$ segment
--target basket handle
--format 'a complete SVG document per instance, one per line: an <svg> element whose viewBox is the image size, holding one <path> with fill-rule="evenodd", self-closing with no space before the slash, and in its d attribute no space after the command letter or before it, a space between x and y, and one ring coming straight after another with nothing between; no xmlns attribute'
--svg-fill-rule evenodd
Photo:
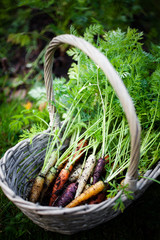
<svg viewBox="0 0 160 240"><path fill-rule="evenodd" d="M126 175L125 179L124 184L128 184L128 189L134 191L136 190L136 186L138 175L138 167L140 152L140 133L141 131L140 126L135 110L132 100L123 82L114 68L107 58L101 52L88 42L81 38L74 36L75 35L63 34L65 35L60 35L52 39L48 47L45 55L44 76L45 83L48 102L49 103L48 107L50 118L50 124L52 125L54 120L54 125L59 124L59 120L57 115L57 113L55 117L55 108L53 104L54 100L53 85L52 71L53 61L53 56L56 49L59 45L64 44L68 44L78 48L84 52L87 55L102 69L109 81L116 93L120 101L126 116L129 125L131 140L131 150L129 166Z"/></svg>

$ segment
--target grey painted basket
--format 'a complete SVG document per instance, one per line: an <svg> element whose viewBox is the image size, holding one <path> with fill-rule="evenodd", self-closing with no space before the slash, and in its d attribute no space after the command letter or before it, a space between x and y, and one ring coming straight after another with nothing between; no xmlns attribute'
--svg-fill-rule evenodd
<svg viewBox="0 0 160 240"><path fill-rule="evenodd" d="M44 206L32 203L27 200L27 197L31 184L30 180L38 173L42 165L48 141L48 131L38 135L33 139L32 143L27 139L18 143L18 144L7 151L0 162L0 185L5 195L27 216L36 224L47 230L64 234L72 234L84 230L90 229L113 218L122 212L119 211L112 210L116 200L121 194L121 191L113 198L96 205L85 205L72 208L63 208ZM55 109L51 102L54 101L54 95L52 85L52 72L53 56L56 49L60 44L66 43L79 48L95 62L104 72L107 78L114 89L120 101L127 118L130 130L131 140L131 149L130 162L127 173L125 178L125 182L134 193L134 199L135 201L146 189L152 181L148 179L142 179L138 181L138 167L140 147L140 128L135 111L133 103L121 79L107 58L94 47L83 39L70 35L61 35L52 39L48 47L45 57L44 75L47 95L49 108L50 121L50 125L55 124L53 125L59 124L59 119L55 117ZM155 179L160 173L160 163L158 163L155 168L146 172L145 177ZM133 200L128 200L125 195L122 195L122 199L126 207L131 204Z"/></svg>

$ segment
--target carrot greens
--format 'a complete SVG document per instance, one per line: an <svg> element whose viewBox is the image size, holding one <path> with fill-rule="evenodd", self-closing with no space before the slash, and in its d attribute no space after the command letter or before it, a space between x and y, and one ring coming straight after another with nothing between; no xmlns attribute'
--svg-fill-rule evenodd
<svg viewBox="0 0 160 240"><path fill-rule="evenodd" d="M46 196L46 192L49 191L49 187L52 186L52 193L50 193L50 206L73 207L84 203L95 204L106 199L108 193L116 193L121 189L126 192L125 186L119 185L120 180L124 179L126 171L129 165L130 153L130 134L128 124L119 100L116 95L101 69L97 66L82 52L79 49L72 47L67 52L74 60L68 72L68 81L61 79L56 79L55 85L56 107L56 114L59 114L60 121L60 126L50 131L49 139L43 166L38 176L38 183L41 189L36 201L38 201L40 194L42 199ZM104 32L99 26L93 31L94 27L88 27L84 34L84 38L89 41L105 55L106 55L119 74L127 88L133 100L142 127L141 154L139 169L140 174L144 173L159 160L160 146L159 142L160 138L159 123L160 118L159 83L156 78L160 76L160 70L156 63L156 55L148 53L143 50L142 39L143 34L134 29L128 28L127 32L123 32L119 29L112 31ZM72 173L76 172L78 168L78 175L72 180ZM115 207L123 205L120 200ZM88 186L88 190L84 189Z"/></svg>

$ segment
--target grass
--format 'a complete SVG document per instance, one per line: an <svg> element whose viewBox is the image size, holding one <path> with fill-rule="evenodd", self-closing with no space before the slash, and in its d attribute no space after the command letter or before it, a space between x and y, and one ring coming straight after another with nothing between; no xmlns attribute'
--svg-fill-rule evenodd
<svg viewBox="0 0 160 240"><path fill-rule="evenodd" d="M18 209L5 197L4 197L2 192L0 192L1 202L1 220L0 218L1 226L0 235L1 239L5 240L24 239L30 240L34 239L37 240L39 239L48 240L52 239L57 240L68 240L72 238L72 240L89 240L93 239L96 240L100 239L113 240L138 240L149 239L156 240L160 239L160 230L159 226L160 218L160 206L159 202L160 196L160 185L156 183L153 183L140 198L136 201L130 206L120 215L108 222L98 226L93 229L75 234L71 236L50 232L43 229L33 223Z"/></svg>

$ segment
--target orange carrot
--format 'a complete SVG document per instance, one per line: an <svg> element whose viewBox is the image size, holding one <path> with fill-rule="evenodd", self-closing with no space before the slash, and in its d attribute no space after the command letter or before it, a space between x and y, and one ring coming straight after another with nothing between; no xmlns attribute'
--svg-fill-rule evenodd
<svg viewBox="0 0 160 240"><path fill-rule="evenodd" d="M95 196L90 200L88 204L97 204L105 200L106 198L106 193L103 191L101 192Z"/></svg>
<svg viewBox="0 0 160 240"><path fill-rule="evenodd" d="M68 162L65 166L60 172L56 180L52 190L52 194L50 199L49 206L55 205L54 204L54 203L57 199L59 195L60 191L62 191L63 188L65 183L66 183L69 177L70 173L72 170L75 163L76 162L81 158L83 154L83 150L80 149L88 144L86 140L85 142L83 138L78 144L75 151L76 151L74 155L73 154L72 162L76 157L76 161L72 164L69 165Z"/></svg>
<svg viewBox="0 0 160 240"><path fill-rule="evenodd" d="M83 150L80 150L84 147L87 146L87 139L85 142L84 139L82 139L78 144L75 150L75 154L73 155L73 159L77 158L75 162L79 162L77 161L82 157L84 153L83 154Z"/></svg>
<svg viewBox="0 0 160 240"><path fill-rule="evenodd" d="M73 165L71 165L69 169L63 168L60 172L53 187L52 191L52 195L50 199L49 206L52 206L57 199L61 190L63 189L64 185L67 181L69 177L70 173L71 169L72 171Z"/></svg>
<svg viewBox="0 0 160 240"><path fill-rule="evenodd" d="M104 191L105 185L103 181L99 181L95 184L90 186L89 188L76 198L70 203L65 207L67 208L71 208L77 206L81 204L85 201L96 195L102 191L103 189Z"/></svg>
<svg viewBox="0 0 160 240"><path fill-rule="evenodd" d="M104 158L107 164L108 162L109 164L109 155L106 155Z"/></svg>

